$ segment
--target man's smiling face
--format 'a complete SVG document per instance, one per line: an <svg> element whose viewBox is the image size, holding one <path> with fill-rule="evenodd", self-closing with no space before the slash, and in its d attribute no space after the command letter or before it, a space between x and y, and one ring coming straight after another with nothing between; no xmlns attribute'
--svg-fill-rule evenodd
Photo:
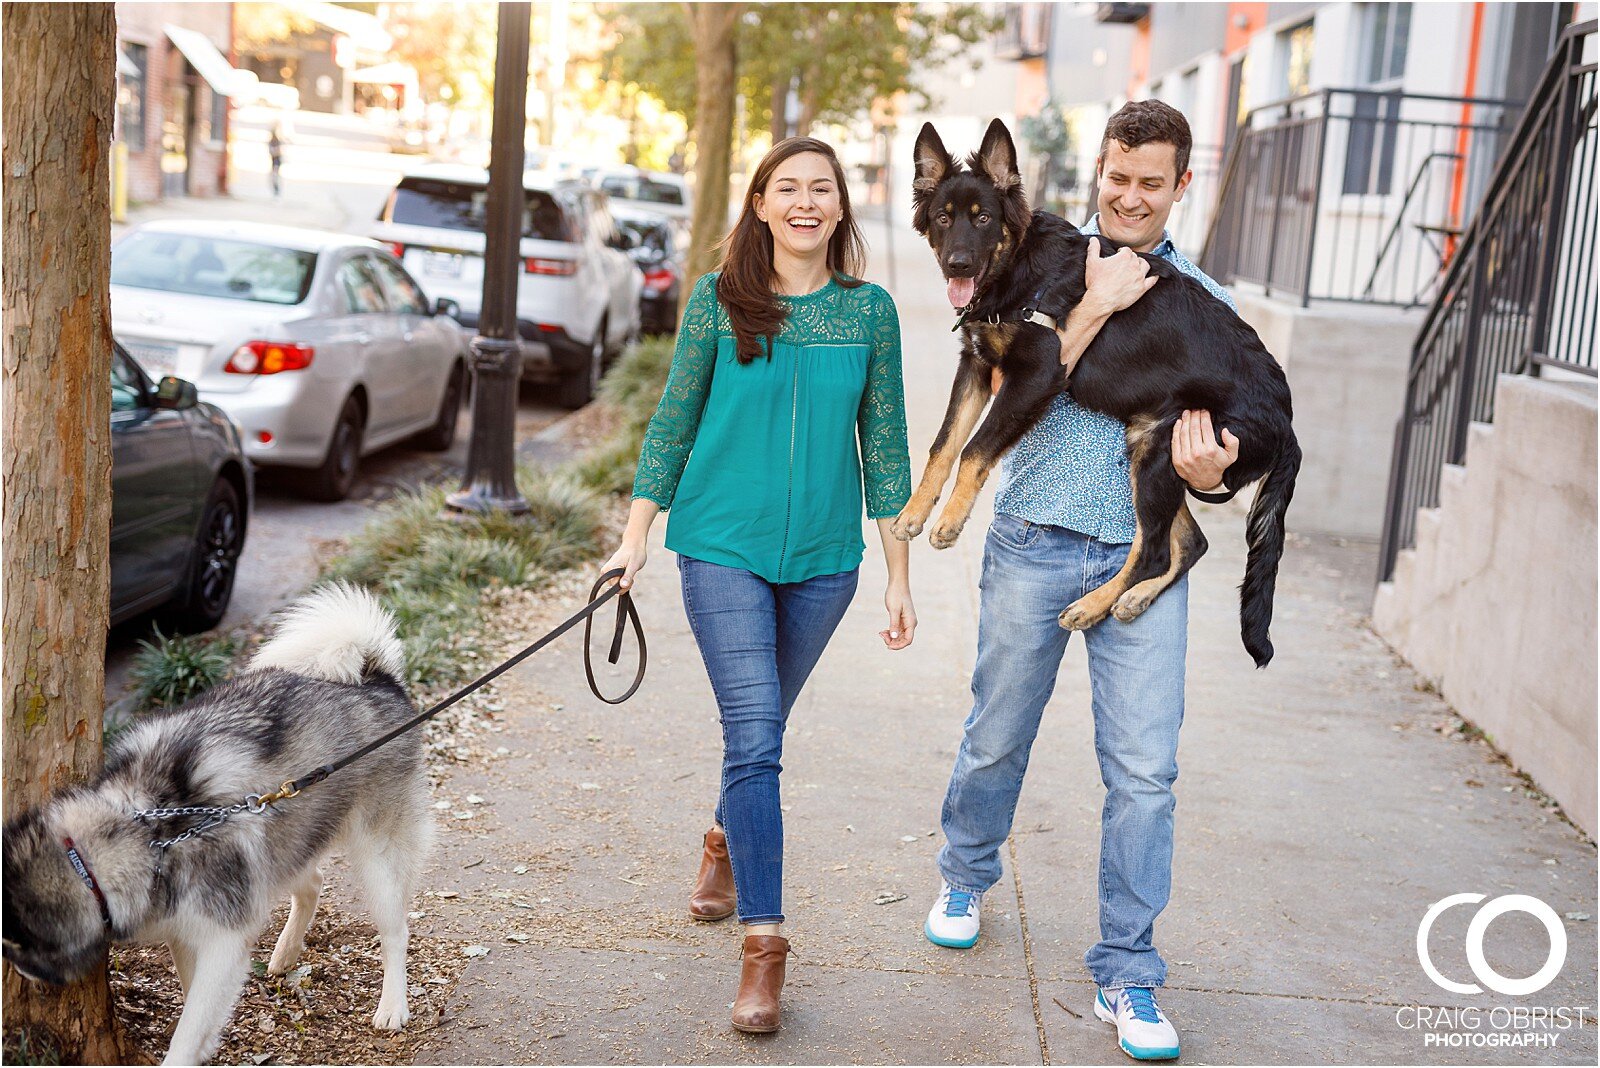
<svg viewBox="0 0 1600 1068"><path fill-rule="evenodd" d="M1107 140L1097 164L1099 181L1097 208L1100 214L1099 229L1104 236L1143 252L1151 251L1160 241L1173 205L1181 200L1193 173L1176 174L1176 147L1170 143L1149 142L1129 150L1113 137Z"/></svg>

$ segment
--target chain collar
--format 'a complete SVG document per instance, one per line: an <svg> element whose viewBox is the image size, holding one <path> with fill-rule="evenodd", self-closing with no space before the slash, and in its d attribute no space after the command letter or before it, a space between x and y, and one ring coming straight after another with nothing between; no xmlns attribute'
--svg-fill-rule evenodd
<svg viewBox="0 0 1600 1068"><path fill-rule="evenodd" d="M199 823L171 838L150 840L149 845L154 849L165 850L181 842L198 837L224 823L233 816L241 812L260 813L267 808L260 795L250 794L242 801L230 806L194 806L146 809L135 812L132 816L136 821L150 823L163 820L192 817L204 817Z"/></svg>

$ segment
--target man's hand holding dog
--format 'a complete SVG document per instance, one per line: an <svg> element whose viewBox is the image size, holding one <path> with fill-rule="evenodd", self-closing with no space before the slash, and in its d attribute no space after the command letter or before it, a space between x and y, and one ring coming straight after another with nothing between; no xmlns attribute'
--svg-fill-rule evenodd
<svg viewBox="0 0 1600 1068"><path fill-rule="evenodd" d="M1238 459L1240 440L1227 428L1222 428L1220 444L1214 429L1209 411L1186 410L1174 426L1171 449L1173 466L1183 480L1192 488L1204 494L1223 490L1223 475L1227 467Z"/></svg>
<svg viewBox="0 0 1600 1068"><path fill-rule="evenodd" d="M1057 331L1061 344L1061 361L1069 375L1078 360L1110 316L1131 306L1157 283L1158 277L1149 275L1149 263L1127 247L1120 248L1110 257L1101 257L1099 240L1091 235L1085 261L1085 295Z"/></svg>

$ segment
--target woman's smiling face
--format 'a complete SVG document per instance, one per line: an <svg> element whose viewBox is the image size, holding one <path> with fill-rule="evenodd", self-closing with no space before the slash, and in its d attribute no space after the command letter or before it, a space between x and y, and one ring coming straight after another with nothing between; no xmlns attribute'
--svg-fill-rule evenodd
<svg viewBox="0 0 1600 1068"><path fill-rule="evenodd" d="M801 152L787 159L775 169L765 189L753 197L752 202L758 217L771 229L776 247L801 260L826 254L826 249L842 213L840 189L831 164L827 158L817 152Z"/></svg>

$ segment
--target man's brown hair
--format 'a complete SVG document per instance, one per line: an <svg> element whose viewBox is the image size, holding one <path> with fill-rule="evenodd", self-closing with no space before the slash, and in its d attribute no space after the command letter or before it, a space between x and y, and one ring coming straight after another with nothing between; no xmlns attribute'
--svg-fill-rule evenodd
<svg viewBox="0 0 1600 1068"><path fill-rule="evenodd" d="M1175 147L1177 177L1181 177L1188 169L1192 146L1192 136L1188 122L1180 111L1159 100L1129 101L1109 118L1104 132L1099 152L1103 160L1109 140L1116 139L1125 150L1132 150L1146 144L1155 143L1171 144Z"/></svg>

